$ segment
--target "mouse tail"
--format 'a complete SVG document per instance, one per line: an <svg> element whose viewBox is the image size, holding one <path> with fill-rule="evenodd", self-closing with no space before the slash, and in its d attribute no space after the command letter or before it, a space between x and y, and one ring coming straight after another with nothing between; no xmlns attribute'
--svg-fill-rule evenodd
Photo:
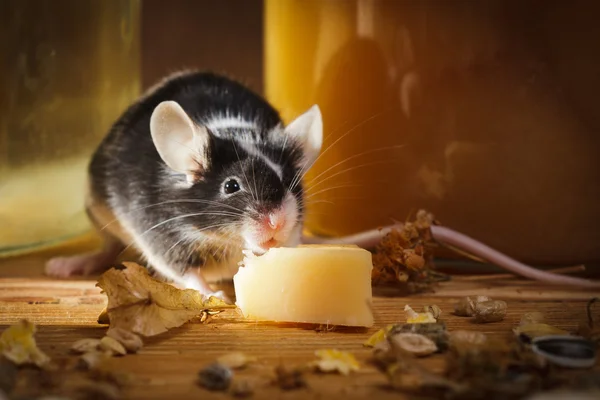
<svg viewBox="0 0 600 400"><path fill-rule="evenodd" d="M497 250L466 235L443 226L431 225L432 237L441 244L456 248L468 254L472 257L489 262L517 275L547 283L559 285L566 285L589 288L600 288L600 281L593 281L587 279L567 276L541 270L518 261ZM308 244L354 244L366 248L374 248L385 235L393 229L401 228L402 224L398 224L380 229L375 229L339 238L325 238L313 236L303 236L303 243Z"/></svg>

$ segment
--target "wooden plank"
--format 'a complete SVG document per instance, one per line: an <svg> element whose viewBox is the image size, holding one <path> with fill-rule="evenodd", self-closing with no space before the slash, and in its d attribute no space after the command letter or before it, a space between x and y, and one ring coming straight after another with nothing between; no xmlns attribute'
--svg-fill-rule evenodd
<svg viewBox="0 0 600 400"><path fill-rule="evenodd" d="M369 397L402 399L406 397L384 389L385 378L367 363L371 351L361 345L373 332L387 324L404 320L403 309L406 303L418 309L427 303L440 305L449 330L461 329L478 330L496 336L508 336L524 312L539 311L546 313L549 324L572 331L585 316L584 310L586 301L598 292L584 292L571 288L554 288L526 281L508 280L504 283L458 278L441 285L435 292L404 297L375 297L374 304L376 326L368 330L352 329L317 332L311 327L260 323L244 320L234 310L223 313L208 324L190 323L147 341L146 346L137 354L111 359L111 369L133 375L134 379L124 390L124 399L193 398L231 398L228 394L208 392L195 384L197 372L220 355L233 351L240 351L258 357L257 363L236 374L237 378L250 379L256 386L255 398L292 399L349 398L363 399ZM105 298L92 280L59 281L42 278L2 278L0 282L0 330L24 317L39 325L37 340L40 348L54 358L67 357L70 345L76 340L91 337L101 338L107 328L97 324L96 319L105 304ZM290 366L303 364L314 360L314 350L336 348L354 353L362 364L361 370L349 377L331 375L311 374L306 377L310 388L286 393L269 384L275 366L280 363ZM471 320L451 315L456 297L484 293L508 301L508 313L505 321L483 325L474 324ZM68 393L85 381L83 373L79 372L69 376L64 390ZM437 371L443 368L442 356L435 356L421 361ZM18 393L29 394L32 386L21 380ZM231 286L223 287L231 293Z"/></svg>

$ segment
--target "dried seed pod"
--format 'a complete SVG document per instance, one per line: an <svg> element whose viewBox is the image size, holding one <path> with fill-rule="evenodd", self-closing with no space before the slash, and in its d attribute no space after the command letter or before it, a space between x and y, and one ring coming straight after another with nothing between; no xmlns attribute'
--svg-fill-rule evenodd
<svg viewBox="0 0 600 400"><path fill-rule="evenodd" d="M448 346L448 333L445 324L440 322L430 323L424 324L422 323L394 325L390 330L387 336L392 336L399 333L414 333L423 335L435 342L439 350L444 351Z"/></svg>
<svg viewBox="0 0 600 400"><path fill-rule="evenodd" d="M432 314L433 316L436 320L439 319L442 313L442 312L439 306L435 305L427 305L423 307L423 312Z"/></svg>
<svg viewBox="0 0 600 400"><path fill-rule="evenodd" d="M545 319L545 316L540 312L535 311L537 312L530 312L523 315L519 323L521 326L529 324L535 324L544 323Z"/></svg>
<svg viewBox="0 0 600 400"><path fill-rule="evenodd" d="M404 255L404 263L407 268L411 270L422 270L425 265L425 260L422 256L417 254L411 249L407 249L403 251Z"/></svg>
<svg viewBox="0 0 600 400"><path fill-rule="evenodd" d="M126 355L127 351L123 345L113 338L108 336L104 336L101 340L100 347L103 350L111 353L114 355Z"/></svg>
<svg viewBox="0 0 600 400"><path fill-rule="evenodd" d="M592 368L596 363L596 346L593 342L584 338L568 335L551 335L532 339L532 350L546 359L550 362L563 367L572 368Z"/></svg>
<svg viewBox="0 0 600 400"><path fill-rule="evenodd" d="M238 381L235 381L232 383L230 391L233 396L241 398L252 396L254 392L253 386L246 380L242 380Z"/></svg>
<svg viewBox="0 0 600 400"><path fill-rule="evenodd" d="M114 339L121 343L126 350L132 353L135 353L140 350L143 346L143 342L140 336L134 333L118 327L108 329L106 336Z"/></svg>
<svg viewBox="0 0 600 400"><path fill-rule="evenodd" d="M88 338L82 339L75 342L73 344L71 347L72 352L81 354L86 353L97 350L100 346L101 342L101 339Z"/></svg>
<svg viewBox="0 0 600 400"><path fill-rule="evenodd" d="M391 348L395 350L399 350L403 352L412 354L418 356L424 356L429 355L438 351L436 344L430 339L424 335L412 333L399 333L388 338Z"/></svg>
<svg viewBox="0 0 600 400"><path fill-rule="evenodd" d="M476 303L475 308L475 318L476 322L482 323L495 322L502 321L506 315L507 307L507 303L501 300L493 300L491 301L485 301Z"/></svg>
<svg viewBox="0 0 600 400"><path fill-rule="evenodd" d="M475 307L477 303L481 302L490 301L491 298L484 296L476 296L472 297L468 296L459 300L457 304L455 304L455 314L459 316L463 316L470 317L475 315Z"/></svg>
<svg viewBox="0 0 600 400"><path fill-rule="evenodd" d="M223 391L228 389L231 383L233 373L231 369L218 363L214 363L200 371L198 375L198 384L208 390L215 391Z"/></svg>
<svg viewBox="0 0 600 400"><path fill-rule="evenodd" d="M245 367L249 363L254 361L257 359L254 357L250 357L240 352L233 352L222 355L216 360L219 364L223 365L232 369L239 369Z"/></svg>

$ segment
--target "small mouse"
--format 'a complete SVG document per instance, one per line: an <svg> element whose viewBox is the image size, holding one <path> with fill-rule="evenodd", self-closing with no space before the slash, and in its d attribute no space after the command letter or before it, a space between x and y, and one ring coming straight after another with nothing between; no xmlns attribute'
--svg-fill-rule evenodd
<svg viewBox="0 0 600 400"><path fill-rule="evenodd" d="M46 266L47 274L60 277L101 272L109 267L126 245L133 243L152 269L165 279L181 287L195 289L206 295L225 296L212 290L198 269L210 260L227 265L237 265L245 248L259 254L277 246L297 246L301 240L304 207L301 174L318 157L323 139L323 127L320 109L316 104L285 127L276 109L263 98L236 81L210 72L186 71L170 76L151 89L125 111L112 127L94 154L89 165L89 185L86 207L89 217L106 238L106 244L102 251L72 257L51 259Z"/></svg>
<svg viewBox="0 0 600 400"><path fill-rule="evenodd" d="M314 105L286 126L275 108L259 95L237 81L210 72L182 71L166 78L150 89L128 108L114 124L92 157L89 167L89 184L85 207L91 220L105 238L104 248L98 252L50 259L46 265L46 274L58 277L99 273L111 267L120 253L133 244L158 275L180 287L198 290L206 296L213 295L227 300L223 292L214 292L201 272L210 263L235 269L244 249L259 254L278 246L292 247L302 243L327 243L354 244L367 248L374 247L385 234L399 225L376 229L341 238L303 237L304 193L302 177L319 156L323 140L323 122L319 107ZM461 249L519 275L549 283L600 289L600 282L545 272L519 262L465 235L443 226L431 226L433 239Z"/></svg>

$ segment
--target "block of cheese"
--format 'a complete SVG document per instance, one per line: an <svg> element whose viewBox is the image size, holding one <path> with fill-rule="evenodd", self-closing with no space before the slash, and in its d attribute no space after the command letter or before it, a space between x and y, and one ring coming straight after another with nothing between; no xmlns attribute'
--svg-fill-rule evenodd
<svg viewBox="0 0 600 400"><path fill-rule="evenodd" d="M371 278L372 256L370 252L355 246L315 245L306 245L293 248L273 248L263 255L257 256L247 253L237 273L233 278L237 305L246 318L254 320L370 327L374 323L370 307L372 296Z"/></svg>

